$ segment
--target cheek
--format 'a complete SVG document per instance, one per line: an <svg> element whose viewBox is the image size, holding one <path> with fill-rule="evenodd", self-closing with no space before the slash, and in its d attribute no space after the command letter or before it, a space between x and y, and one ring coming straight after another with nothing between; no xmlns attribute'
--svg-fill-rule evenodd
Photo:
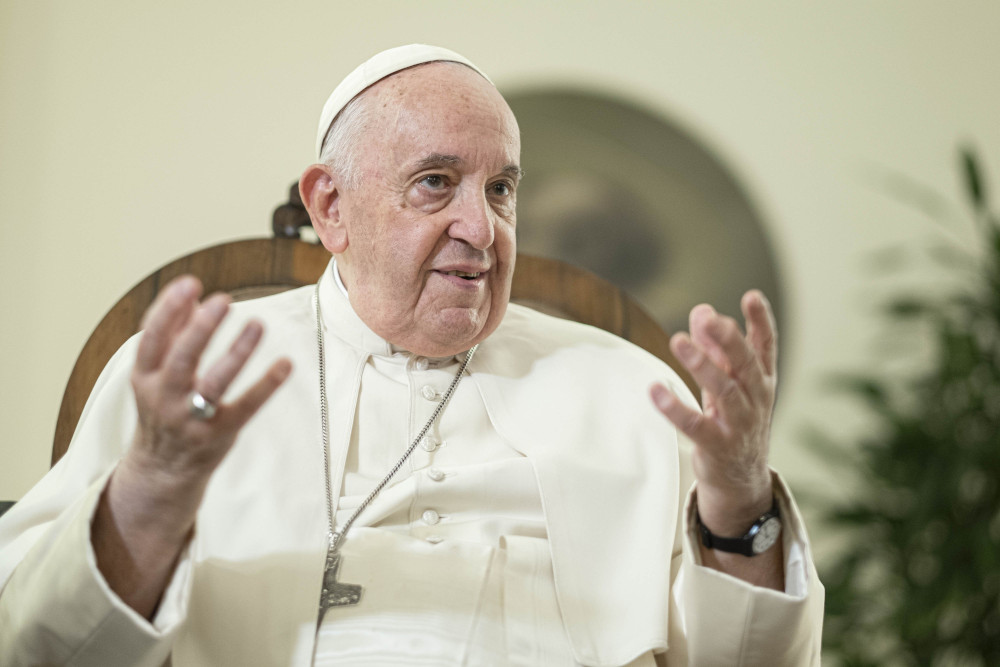
<svg viewBox="0 0 1000 667"><path fill-rule="evenodd" d="M490 307L492 311L500 313L504 312L510 293L510 289L515 266L516 252L516 238L513 225L500 223L504 226L497 228L495 245L497 267L492 284L493 299Z"/></svg>
<svg viewBox="0 0 1000 667"><path fill-rule="evenodd" d="M425 265L435 246L432 242L419 235L411 234L397 234L377 241L372 248L378 258L373 264L380 287L380 291L396 303L397 307L406 306L412 308L424 288L426 281Z"/></svg>
<svg viewBox="0 0 1000 667"><path fill-rule="evenodd" d="M513 264L516 257L516 229L513 222L502 221L496 226L495 237L495 243L497 256L499 261L509 264Z"/></svg>

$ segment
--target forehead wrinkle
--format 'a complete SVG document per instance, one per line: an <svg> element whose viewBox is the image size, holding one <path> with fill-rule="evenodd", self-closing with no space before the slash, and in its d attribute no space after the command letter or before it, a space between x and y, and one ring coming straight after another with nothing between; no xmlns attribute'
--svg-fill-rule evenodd
<svg viewBox="0 0 1000 667"><path fill-rule="evenodd" d="M453 66L456 72L464 70L474 74L473 70L454 63L428 63L392 75L377 83L363 93L377 110L377 115L381 117L381 131L373 126L371 136L393 134L406 141L408 125L418 129L427 112L422 97L438 93L437 97L447 96L451 102L439 119L442 129L460 134L468 123L467 112L477 113L484 111L490 113L491 123L499 121L498 131L503 144L520 147L516 122L502 98L502 108L486 110L493 103L483 99L483 92L472 86L450 84L438 77L427 78L427 71L436 66ZM412 170L438 166L460 167L468 162L458 155L434 151L414 161L400 160L397 165L410 163ZM498 171L517 181L524 176L518 163L510 162ZM390 142L389 152L402 158L398 151L404 147L394 142ZM485 93L499 94L493 89Z"/></svg>

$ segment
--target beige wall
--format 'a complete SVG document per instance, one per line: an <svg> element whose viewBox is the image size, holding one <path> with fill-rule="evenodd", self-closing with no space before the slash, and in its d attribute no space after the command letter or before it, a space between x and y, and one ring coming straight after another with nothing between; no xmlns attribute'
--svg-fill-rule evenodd
<svg viewBox="0 0 1000 667"><path fill-rule="evenodd" d="M311 157L315 119L329 89L356 63L381 48L416 41L444 44L471 57L505 89L567 82L623 95L670 116L715 149L750 189L768 222L788 284L787 372L775 429L774 460L800 488L816 481L837 491L849 481L828 476L798 445L804 424L817 423L848 432L864 423L849 403L832 400L818 382L827 371L865 367L875 359L872 308L881 285L865 262L871 250L902 241L920 243L936 234L934 225L884 194L875 175L879 168L898 170L954 195L953 149L959 139L973 138L1000 173L998 4L962 2L733 3L519 2L492 3L311 1L294 3L5 0L0 6L0 257L0 499L19 499L46 470L53 427L64 383L83 342L110 304L152 268L200 246L268 233L270 212ZM928 283L934 275L922 269L908 274L906 282ZM971 239L971 230L960 222L952 227L959 238Z"/></svg>

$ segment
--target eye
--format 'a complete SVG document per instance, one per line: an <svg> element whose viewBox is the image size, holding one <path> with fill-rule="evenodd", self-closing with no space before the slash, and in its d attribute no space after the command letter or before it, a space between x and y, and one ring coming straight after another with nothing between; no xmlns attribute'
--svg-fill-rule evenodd
<svg viewBox="0 0 1000 667"><path fill-rule="evenodd" d="M421 179L419 183L432 190L442 189L445 185L445 178L439 174L429 174Z"/></svg>
<svg viewBox="0 0 1000 667"><path fill-rule="evenodd" d="M489 187L492 194L503 197L510 197L513 193L513 187L507 182L502 181L493 184Z"/></svg>

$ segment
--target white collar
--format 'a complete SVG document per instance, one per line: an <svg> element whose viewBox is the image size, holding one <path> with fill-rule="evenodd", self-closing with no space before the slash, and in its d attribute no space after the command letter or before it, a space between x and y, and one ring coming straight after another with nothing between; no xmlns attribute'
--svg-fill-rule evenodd
<svg viewBox="0 0 1000 667"><path fill-rule="evenodd" d="M381 356L391 356L395 354L411 354L407 350L385 340L369 328L355 312L350 302L347 289L341 278L334 256L321 278L319 287L325 330L353 347L363 350L369 354ZM427 358L433 366L464 359L465 351L457 355L441 358Z"/></svg>
<svg viewBox="0 0 1000 667"><path fill-rule="evenodd" d="M344 296L349 298L346 286L345 286L339 273L339 270L337 266L337 262L335 257L333 257L331 265L332 266L331 271L336 284Z"/></svg>
<svg viewBox="0 0 1000 667"><path fill-rule="evenodd" d="M319 281L319 297L321 301L324 328L329 334L338 338L345 343L368 354L388 357L394 353L389 343L372 331L358 316L351 305L345 287L340 279L335 260L331 260Z"/></svg>

